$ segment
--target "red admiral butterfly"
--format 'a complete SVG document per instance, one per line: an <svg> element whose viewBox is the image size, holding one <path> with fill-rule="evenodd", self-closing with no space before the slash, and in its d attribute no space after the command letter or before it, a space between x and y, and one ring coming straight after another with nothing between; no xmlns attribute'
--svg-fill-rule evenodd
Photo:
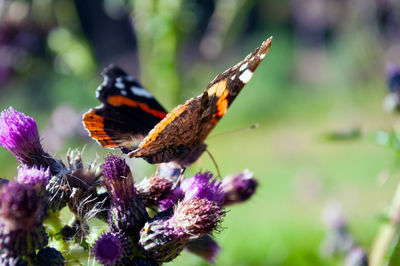
<svg viewBox="0 0 400 266"><path fill-rule="evenodd" d="M176 107L169 113L155 100L151 93L142 87L134 78L115 66L109 66L103 71L104 81L97 90L96 95L102 105L88 111L83 117L83 123L90 135L101 145L108 148L118 148L131 157L140 157L151 163L158 163L174 161L184 168L195 162L206 149L205 139L225 113L230 105L244 86L251 78L255 70L270 48L272 37L265 41L252 53L240 62L215 78L201 95L190 99L183 104Z"/></svg>

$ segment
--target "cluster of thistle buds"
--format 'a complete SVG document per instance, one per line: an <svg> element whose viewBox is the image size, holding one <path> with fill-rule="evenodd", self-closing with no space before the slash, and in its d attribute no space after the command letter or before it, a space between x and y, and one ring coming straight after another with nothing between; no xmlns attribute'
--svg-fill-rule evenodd
<svg viewBox="0 0 400 266"><path fill-rule="evenodd" d="M12 180L0 178L0 265L63 265L68 262L72 263L93 258L103 265L157 265L174 260L184 248L213 264L221 248L211 234L220 230L220 224L226 213L226 206L245 201L253 195L258 183L247 169L241 173L218 180L209 172L201 172L178 183L179 170L171 164L161 164L154 175L135 184L131 170L123 157L111 154L107 155L102 164L92 163L84 165L79 151L69 151L65 163L45 152L41 144L37 126L32 118L11 108L0 113L0 144L15 156L19 163L17 177ZM60 211L68 208L72 218L69 222L64 222L60 217Z"/></svg>

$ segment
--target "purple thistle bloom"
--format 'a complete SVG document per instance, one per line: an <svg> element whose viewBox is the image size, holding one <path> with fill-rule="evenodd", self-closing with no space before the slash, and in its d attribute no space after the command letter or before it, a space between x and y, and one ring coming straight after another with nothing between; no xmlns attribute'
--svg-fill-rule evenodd
<svg viewBox="0 0 400 266"><path fill-rule="evenodd" d="M122 231L130 236L135 236L139 232L145 221L149 218L144 204L136 194L136 190L134 184L134 180L130 170L124 159L115 155L107 156L103 165L103 174L108 191L112 199L112 205L110 210L108 222L113 231L118 232Z"/></svg>
<svg viewBox="0 0 400 266"><path fill-rule="evenodd" d="M247 200L254 194L258 184L257 180L254 178L253 173L246 169L242 172L238 174L233 176L229 176L225 177L222 181L222 187L225 194L225 198L224 205L230 205L235 203L239 203Z"/></svg>
<svg viewBox="0 0 400 266"><path fill-rule="evenodd" d="M179 201L184 199L185 195L184 191L179 187L177 187L164 199L159 202L160 203L159 208L163 211L167 210L171 208Z"/></svg>
<svg viewBox="0 0 400 266"><path fill-rule="evenodd" d="M207 234L197 239L188 242L185 247L187 250L201 257L206 260L210 263L214 264L216 261L217 256L218 256L221 249L221 248L218 244L211 236Z"/></svg>
<svg viewBox="0 0 400 266"><path fill-rule="evenodd" d="M5 110L0 113L0 145L9 150L17 159L21 164L25 164L29 166L41 166L45 168L50 167L52 174L57 174L63 168L62 163L55 160L45 153L41 145L37 125L33 118L17 111L16 111L11 107L7 110Z"/></svg>
<svg viewBox="0 0 400 266"><path fill-rule="evenodd" d="M169 197L172 191L171 191L174 184L173 180L169 177L157 176L151 176L153 177L143 179L140 183L136 185L138 197L144 202L146 206L155 206L159 204L163 200Z"/></svg>
<svg viewBox="0 0 400 266"><path fill-rule="evenodd" d="M109 192L112 196L114 201L122 203L131 200L136 197L136 190L134 184L134 180L129 167L124 159L118 156L111 154L106 157L103 166L103 175Z"/></svg>
<svg viewBox="0 0 400 266"><path fill-rule="evenodd" d="M92 248L94 253L94 257L103 265L132 265L132 257L133 255L132 250L133 248L130 242L126 236L120 233L115 233L107 232L101 234L99 238L96 241Z"/></svg>
<svg viewBox="0 0 400 266"><path fill-rule="evenodd" d="M0 145L9 150L21 163L25 163L31 166L31 156L36 155L40 156L44 154L40 141L37 125L34 119L22 113L15 111L11 106L9 109L1 112L0 117Z"/></svg>
<svg viewBox="0 0 400 266"><path fill-rule="evenodd" d="M140 237L139 244L143 249L147 256L160 263L171 261L178 256L184 247L189 241L197 239L202 236L210 233L217 228L225 213L218 203L204 198L202 199L195 197L195 198L179 202L176 207L172 216L168 210L165 214L160 214L156 216L150 221L146 223L140 232Z"/></svg>
<svg viewBox="0 0 400 266"><path fill-rule="evenodd" d="M218 228L218 226L222 220L226 213L221 207L219 203L215 201L204 198L195 197L191 199L179 202L175 208L173 216L168 220L169 225L174 228L178 232L183 232L184 235L190 239L195 239L209 233Z"/></svg>
<svg viewBox="0 0 400 266"><path fill-rule="evenodd" d="M215 179L211 180L213 176L209 171L204 173L197 173L194 177L183 180L183 181L180 187L185 194L184 201L190 200L194 198L207 199L216 202L222 206L225 196L220 182Z"/></svg>
<svg viewBox="0 0 400 266"><path fill-rule="evenodd" d="M0 190L0 250L5 250L13 254L22 255L30 254L36 250L47 245L48 237L42 224L44 216L43 212L47 205L44 198L35 188L36 187L26 184L20 184L16 182L10 182L7 184L2 186Z"/></svg>
<svg viewBox="0 0 400 266"><path fill-rule="evenodd" d="M25 184L34 185L39 184L44 187L48 184L50 177L51 173L50 172L50 168L48 168L45 171L42 167L40 168L35 167L37 166L29 167L25 165L18 168L18 175L17 179L20 184Z"/></svg>
<svg viewBox="0 0 400 266"><path fill-rule="evenodd" d="M151 221L146 223L140 232L139 244L143 249L145 251L145 255L153 260L158 263L170 262L178 256L183 249L186 242L184 238L182 233L175 231L173 227L169 226L167 221L163 219L154 219Z"/></svg>

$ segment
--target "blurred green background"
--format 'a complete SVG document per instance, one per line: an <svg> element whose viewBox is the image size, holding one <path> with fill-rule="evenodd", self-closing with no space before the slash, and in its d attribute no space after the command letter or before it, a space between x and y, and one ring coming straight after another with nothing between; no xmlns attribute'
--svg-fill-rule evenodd
<svg viewBox="0 0 400 266"><path fill-rule="evenodd" d="M382 102L387 90L386 65L400 61L400 5L393 0L288 0L284 1L240 0L151 0L145 1L103 0L99 1L37 0L0 0L0 108L4 109L10 106L35 118L39 126L44 147L54 155L63 159L68 147L84 149L84 159L88 162L109 152L88 138L80 122L82 113L99 104L95 96L95 89L101 82L100 70L111 63L118 64L140 80L168 110L201 92L215 76L239 61L271 35L275 38L269 52L251 80L206 142L224 175L239 172L246 168L254 172L260 184L257 194L248 202L232 207L223 224L224 231L216 235L222 249L216 265L336 265L342 263L342 257L326 254L320 250L328 228L322 217L328 203L339 205L357 243L369 251L380 224L382 214L389 203L398 180L397 162L392 150L376 145L372 138L376 130L391 130L398 117L383 112ZM16 159L3 148L0 153L1 176L11 178L16 175ZM171 265L208 265L203 260L184 251ZM155 168L140 160L132 160L131 164L138 179L151 174ZM215 167L206 154L188 170L188 176L203 168L215 172ZM255 130L226 134L234 130L246 128L256 122L260 126Z"/></svg>

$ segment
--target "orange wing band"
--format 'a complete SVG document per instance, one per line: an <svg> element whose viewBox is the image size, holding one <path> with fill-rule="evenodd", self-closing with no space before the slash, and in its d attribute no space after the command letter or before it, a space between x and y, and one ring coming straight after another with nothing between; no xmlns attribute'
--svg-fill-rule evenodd
<svg viewBox="0 0 400 266"><path fill-rule="evenodd" d="M116 95L114 96L110 96L107 100L108 103L112 105L117 106L125 105L133 107L137 107L141 109L145 112L153 115L162 119L166 116L166 113L161 111L150 108L147 104L139 102L133 100L120 95Z"/></svg>
<svg viewBox="0 0 400 266"><path fill-rule="evenodd" d="M102 146L107 147L115 147L116 145L114 142L108 135L104 130L104 120L102 117L95 114L95 109L91 109L88 113L84 114L83 121L84 124L91 137L95 138Z"/></svg>

